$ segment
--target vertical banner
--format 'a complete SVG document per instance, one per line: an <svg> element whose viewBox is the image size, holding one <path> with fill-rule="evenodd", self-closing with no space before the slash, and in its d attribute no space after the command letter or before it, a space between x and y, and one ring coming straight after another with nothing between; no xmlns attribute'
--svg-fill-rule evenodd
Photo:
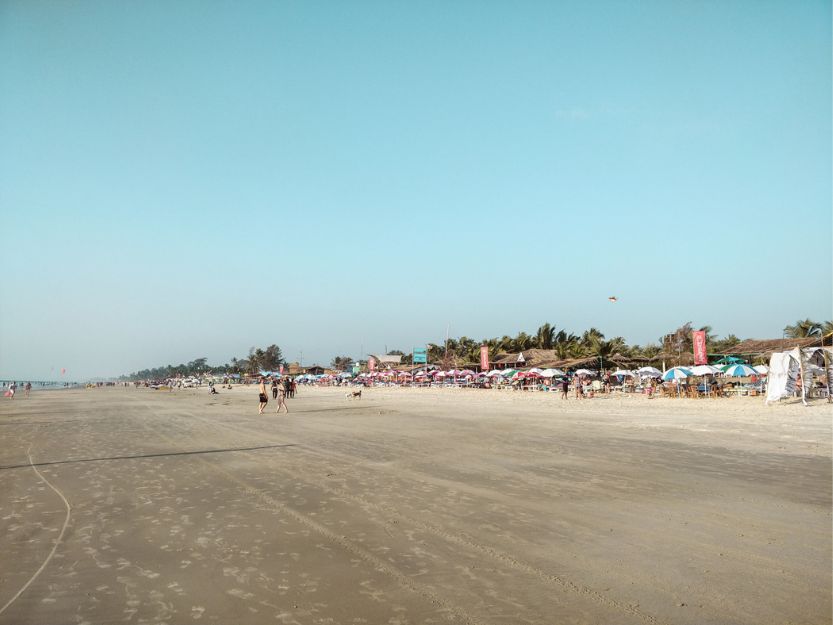
<svg viewBox="0 0 833 625"><path fill-rule="evenodd" d="M704 365L708 363L706 344L706 335L705 331L693 331L692 334L693 338L694 360L694 365Z"/></svg>
<svg viewBox="0 0 833 625"><path fill-rule="evenodd" d="M368 368L370 372L374 372L376 367L376 362L375 358L371 356L368 360Z"/></svg>
<svg viewBox="0 0 833 625"><path fill-rule="evenodd" d="M284 366L285 365L281 364L279 366L279 374L282 375L283 375L284 371Z"/></svg>
<svg viewBox="0 0 833 625"><path fill-rule="evenodd" d="M489 370L489 364L488 345L481 345L480 352L480 365L481 371L485 372Z"/></svg>

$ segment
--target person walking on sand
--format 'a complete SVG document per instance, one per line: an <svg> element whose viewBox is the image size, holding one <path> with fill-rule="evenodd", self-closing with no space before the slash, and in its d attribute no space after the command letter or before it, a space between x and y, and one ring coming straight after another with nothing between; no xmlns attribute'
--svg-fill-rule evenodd
<svg viewBox="0 0 833 625"><path fill-rule="evenodd" d="M278 396L278 382L276 378L273 378L271 383L271 387L273 400L277 400Z"/></svg>
<svg viewBox="0 0 833 625"><path fill-rule="evenodd" d="M265 408L268 403L268 399L264 377L260 377L259 382L259 414L263 414Z"/></svg>
<svg viewBox="0 0 833 625"><path fill-rule="evenodd" d="M282 385L284 392L284 398L291 397L291 380L287 375L282 381Z"/></svg>
<svg viewBox="0 0 833 625"><path fill-rule="evenodd" d="M560 384L561 390L561 400L568 400L568 395L569 381L566 377L562 379Z"/></svg>
<svg viewBox="0 0 833 625"><path fill-rule="evenodd" d="M25 396L27 398L29 398L30 393L32 386L30 382L26 382L24 386Z"/></svg>
<svg viewBox="0 0 833 625"><path fill-rule="evenodd" d="M581 376L576 375L574 379L574 383L575 391L576 398L580 400L584 398L583 387L583 382Z"/></svg>
<svg viewBox="0 0 833 625"><path fill-rule="evenodd" d="M282 384L278 389L276 414L280 413L282 407L287 415L289 411L286 403L287 391Z"/></svg>
<svg viewBox="0 0 833 625"><path fill-rule="evenodd" d="M296 381L293 379L290 384L290 398L294 399L297 386Z"/></svg>

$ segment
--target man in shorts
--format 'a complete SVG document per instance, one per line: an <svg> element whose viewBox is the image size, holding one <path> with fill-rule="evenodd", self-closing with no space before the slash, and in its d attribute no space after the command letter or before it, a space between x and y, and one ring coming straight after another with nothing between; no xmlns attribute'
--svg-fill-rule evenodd
<svg viewBox="0 0 833 625"><path fill-rule="evenodd" d="M567 400L568 398L569 378L565 377L560 381L561 395L561 400Z"/></svg>
<svg viewBox="0 0 833 625"><path fill-rule="evenodd" d="M268 399L265 381L265 377L260 377L259 382L259 414L263 414L265 408L268 403Z"/></svg>

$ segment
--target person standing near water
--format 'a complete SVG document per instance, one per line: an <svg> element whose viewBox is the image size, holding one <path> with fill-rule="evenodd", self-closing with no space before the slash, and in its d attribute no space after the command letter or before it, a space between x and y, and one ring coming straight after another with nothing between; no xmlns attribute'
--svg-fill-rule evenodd
<svg viewBox="0 0 833 625"><path fill-rule="evenodd" d="M32 386L30 382L26 382L24 386L25 396L27 398L29 397Z"/></svg>

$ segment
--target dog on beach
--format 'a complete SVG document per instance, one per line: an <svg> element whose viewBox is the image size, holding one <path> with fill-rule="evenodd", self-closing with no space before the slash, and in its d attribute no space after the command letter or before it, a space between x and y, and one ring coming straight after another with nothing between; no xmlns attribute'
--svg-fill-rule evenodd
<svg viewBox="0 0 833 625"><path fill-rule="evenodd" d="M349 399L361 399L362 392L361 388L360 390L354 391L353 391L346 393L346 398Z"/></svg>

